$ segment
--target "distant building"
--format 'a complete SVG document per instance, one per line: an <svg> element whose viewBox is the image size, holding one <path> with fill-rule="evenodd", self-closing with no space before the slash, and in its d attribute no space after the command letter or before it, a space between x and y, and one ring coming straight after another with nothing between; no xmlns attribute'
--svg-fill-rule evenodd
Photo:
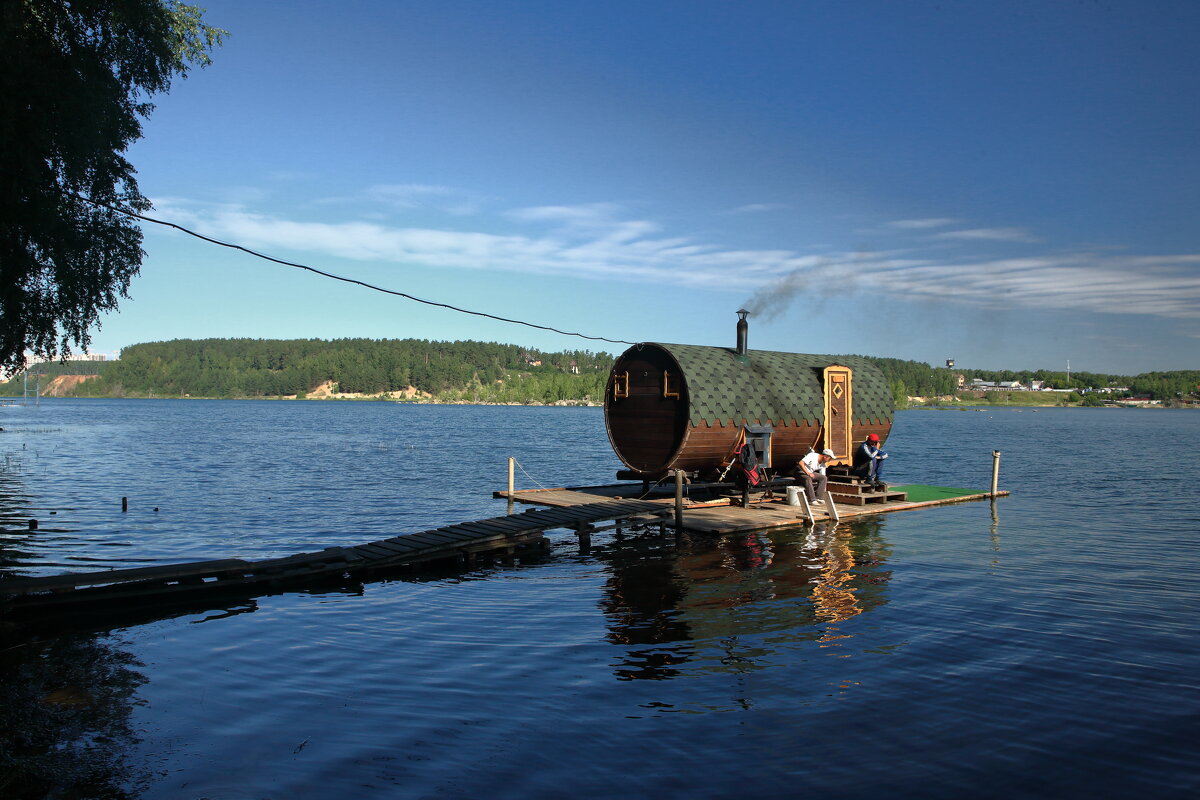
<svg viewBox="0 0 1200 800"><path fill-rule="evenodd" d="M971 384L969 388L976 391L1016 391L1025 390L1026 387L1018 381L1011 381L991 382L976 378L972 380Z"/></svg>

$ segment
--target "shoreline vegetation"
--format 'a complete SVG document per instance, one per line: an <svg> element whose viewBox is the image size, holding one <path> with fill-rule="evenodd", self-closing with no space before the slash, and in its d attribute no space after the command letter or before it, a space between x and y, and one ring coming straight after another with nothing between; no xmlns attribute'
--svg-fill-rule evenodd
<svg viewBox="0 0 1200 800"><path fill-rule="evenodd" d="M119 360L36 363L0 386L0 395L10 397L39 393L47 397L238 399L377 401L442 404L601 406L614 355L577 349L551 352L513 345L472 341L384 340L356 339L322 340L207 339L144 343L125 347ZM1155 372L1131 376L1045 371L994 371L935 367L919 362L867 356L885 373L898 409L913 408L1100 406L1122 403L1160 407L1195 406L1200 403L1200 371ZM1043 383L1049 391L958 388L974 379L995 382Z"/></svg>

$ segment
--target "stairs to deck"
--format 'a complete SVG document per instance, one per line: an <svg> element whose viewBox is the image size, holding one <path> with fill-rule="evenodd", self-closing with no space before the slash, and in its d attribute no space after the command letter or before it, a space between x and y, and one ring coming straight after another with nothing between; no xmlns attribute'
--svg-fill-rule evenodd
<svg viewBox="0 0 1200 800"><path fill-rule="evenodd" d="M845 471L833 469L829 470L827 489L834 502L843 504L863 506L872 503L901 502L907 501L907 492L889 490L877 491L865 481Z"/></svg>

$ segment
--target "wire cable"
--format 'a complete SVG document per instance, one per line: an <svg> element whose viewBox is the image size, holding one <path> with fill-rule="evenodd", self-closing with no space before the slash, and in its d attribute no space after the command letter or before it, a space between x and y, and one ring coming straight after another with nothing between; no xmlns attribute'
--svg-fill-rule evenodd
<svg viewBox="0 0 1200 800"><path fill-rule="evenodd" d="M408 299L416 302L457 312L486 318L506 323L520 325L563 335L618 344L634 345L638 343L568 331L520 320L502 317L488 313L466 309L445 303L424 299L407 293L381 287L356 279L333 274L308 265L284 260L258 252L244 246L219 240L199 233L176 223L158 219L107 204L72 192L71 195L85 202L129 217L175 229L193 237L220 246L240 251L259 258L285 266L305 270L330 279L352 284L383 293Z"/></svg>
<svg viewBox="0 0 1200 800"><path fill-rule="evenodd" d="M513 461L520 468L522 473L527 477L541 489L545 490L548 489L528 472L523 464L514 458Z"/></svg>

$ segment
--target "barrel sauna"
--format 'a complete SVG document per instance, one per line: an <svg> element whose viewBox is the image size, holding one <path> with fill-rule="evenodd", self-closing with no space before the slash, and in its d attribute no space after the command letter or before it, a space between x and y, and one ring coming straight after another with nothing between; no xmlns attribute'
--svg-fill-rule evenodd
<svg viewBox="0 0 1200 800"><path fill-rule="evenodd" d="M761 463L779 473L789 470L812 449L833 449L836 463L850 463L854 447L872 432L885 441L892 427L894 406L890 388L881 371L864 358L750 350L745 347L745 321L739 322L738 349L646 342L627 349L615 362L606 388L605 417L607 432L615 453L629 469L619 476L653 480L676 468L706 479L713 478L744 436L757 452Z"/></svg>

